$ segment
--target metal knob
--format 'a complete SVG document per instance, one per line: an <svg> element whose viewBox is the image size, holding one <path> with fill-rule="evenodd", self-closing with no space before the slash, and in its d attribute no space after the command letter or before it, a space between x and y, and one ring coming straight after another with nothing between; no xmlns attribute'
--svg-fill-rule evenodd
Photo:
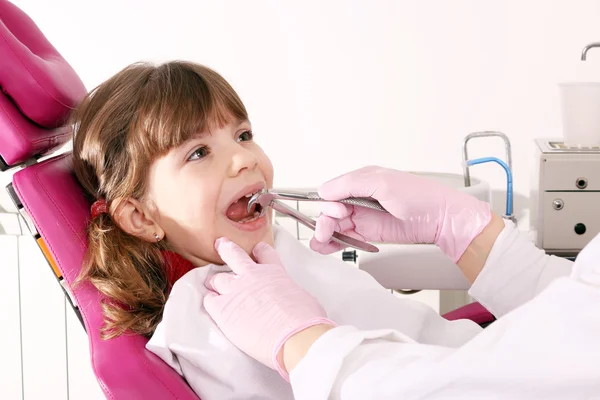
<svg viewBox="0 0 600 400"><path fill-rule="evenodd" d="M564 205L564 201L561 199L555 199L552 204L553 204L553 208L556 210L560 210L563 209Z"/></svg>

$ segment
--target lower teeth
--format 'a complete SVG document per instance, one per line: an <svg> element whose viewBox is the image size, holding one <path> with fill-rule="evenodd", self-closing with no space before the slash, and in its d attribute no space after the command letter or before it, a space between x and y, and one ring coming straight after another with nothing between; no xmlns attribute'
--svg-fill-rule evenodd
<svg viewBox="0 0 600 400"><path fill-rule="evenodd" d="M251 216L246 217L238 222L239 223L245 223L250 222L255 220L259 217L260 213L256 211L255 211L253 215Z"/></svg>

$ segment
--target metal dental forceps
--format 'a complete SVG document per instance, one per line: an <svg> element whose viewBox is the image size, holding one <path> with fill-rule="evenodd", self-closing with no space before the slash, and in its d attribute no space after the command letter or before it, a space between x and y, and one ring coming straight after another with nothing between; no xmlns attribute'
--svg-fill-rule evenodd
<svg viewBox="0 0 600 400"><path fill-rule="evenodd" d="M315 202L326 202L329 200L324 200L315 192L284 191L276 190L261 190L252 196L248 203L248 211L250 211L253 205L257 203L261 206L260 215L264 215L268 206L283 214L291 217L314 231L316 228L316 222L296 209L276 200L310 201ZM370 244L337 232L333 232L332 240L341 244L361 250L373 253L379 252L378 248ZM378 211L387 212L378 201L368 198L357 198L338 199L336 202L373 209Z"/></svg>

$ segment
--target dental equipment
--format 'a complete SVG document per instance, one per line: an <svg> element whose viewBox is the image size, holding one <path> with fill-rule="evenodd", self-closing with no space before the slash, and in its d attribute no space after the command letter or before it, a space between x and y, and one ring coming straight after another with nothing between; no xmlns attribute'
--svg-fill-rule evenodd
<svg viewBox="0 0 600 400"><path fill-rule="evenodd" d="M490 162L495 162L505 169L507 182L506 193L506 205L504 217L502 218L510 220L514 223L517 223L516 218L513 212L513 186L511 145L509 139L504 133L495 131L484 131L480 132L475 132L466 136L463 142L463 169L465 185L467 187L471 185L471 181L469 167L475 165ZM468 157L467 145L470 140L474 138L481 138L483 137L499 137L503 140L505 144L506 162L503 161L495 157L486 157L469 160Z"/></svg>
<svg viewBox="0 0 600 400"><path fill-rule="evenodd" d="M329 202L329 200L322 199L317 192L307 192L287 190L284 191L272 189L270 190L262 190L253 195L248 204L248 212L253 204L258 201L258 202L263 208L261 216L264 214L264 207L269 205L271 201L276 200L308 201L317 202ZM357 197L349 197L351 198L342 199L335 201L341 203L368 208L388 213L381 205L379 202L371 198Z"/></svg>
<svg viewBox="0 0 600 400"><path fill-rule="evenodd" d="M511 170L506 163L499 159L495 157L483 157L483 158L467 160L465 165L470 166L490 162L495 162L504 168L506 173L507 181L506 210L503 216L503 218L516 222L516 219L513 213L513 185L512 174Z"/></svg>
<svg viewBox="0 0 600 400"><path fill-rule="evenodd" d="M564 257L575 257L600 230L600 214L597 209L600 201L600 145L571 145L560 139L536 139L535 144L535 166L533 172L530 197L530 230L535 244L546 251L546 253Z"/></svg>
<svg viewBox="0 0 600 400"><path fill-rule="evenodd" d="M294 219L314 231L316 228L316 222L311 218L277 200L309 201L316 202L327 202L327 200L323 199L315 192L286 191L270 190L262 190L253 195L248 203L247 210L250 211L255 204L261 205L260 216L264 215L268 206L277 211ZM372 253L376 253L380 250L375 246L370 244L334 231L332 240L344 245L360 250ZM368 198L347 198L336 201L341 203L368 208L383 212L388 212L376 200Z"/></svg>
<svg viewBox="0 0 600 400"><path fill-rule="evenodd" d="M597 209L600 202L600 120L598 112L600 105L600 82L595 81L559 83L559 98L562 121L562 138L541 138L535 140L535 166L533 170L530 197L530 230L534 243L549 254L565 257L575 257L600 231L600 214ZM600 47L600 42L594 42L584 46L580 60L586 61L589 49Z"/></svg>
<svg viewBox="0 0 600 400"><path fill-rule="evenodd" d="M587 45L586 45L582 51L581 57L581 61L586 61L587 59L587 52L592 48L600 47L600 42L594 42Z"/></svg>

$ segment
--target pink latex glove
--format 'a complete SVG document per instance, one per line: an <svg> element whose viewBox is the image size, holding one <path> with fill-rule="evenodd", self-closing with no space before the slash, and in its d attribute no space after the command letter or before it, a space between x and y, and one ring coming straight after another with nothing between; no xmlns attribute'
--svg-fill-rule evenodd
<svg viewBox="0 0 600 400"><path fill-rule="evenodd" d="M203 304L206 310L227 338L243 352L265 365L278 371L289 382L289 375L283 366L280 351L286 341L296 333L317 324L336 325L327 318L326 312L316 299L297 285L287 274L275 250L265 243L258 243L253 250L257 263L240 247L227 239L221 238L216 241L215 246L222 259L234 273L217 273L207 283L207 287L215 292L206 294Z"/></svg>
<svg viewBox="0 0 600 400"><path fill-rule="evenodd" d="M309 245L315 251L326 254L341 250L344 246L329 240L334 230L352 237L367 241L407 244L420 243L436 244L455 264L473 240L490 222L492 215L489 203L481 201L472 196L449 187L423 176L375 166L369 166L338 177L322 185L318 190L320 196L327 200L337 200L349 197L371 197L377 200L390 214L359 207L348 206L341 203L322 203L322 215L318 218L314 236Z"/></svg>

